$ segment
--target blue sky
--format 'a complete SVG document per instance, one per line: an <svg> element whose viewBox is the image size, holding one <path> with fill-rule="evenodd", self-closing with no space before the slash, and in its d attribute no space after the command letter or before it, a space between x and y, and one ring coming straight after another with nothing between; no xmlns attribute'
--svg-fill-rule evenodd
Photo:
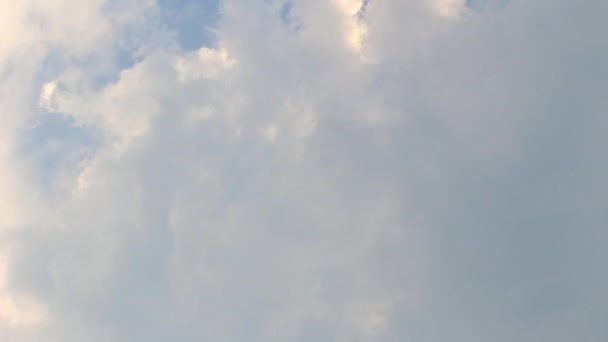
<svg viewBox="0 0 608 342"><path fill-rule="evenodd" d="M608 1L590 0L584 6L570 1L358 0L87 1L57 0L38 2L20 0L0 5L0 182L0 340L23 342L56 341L485 341L604 341L608 339L608 160L605 151L608 146L608 42L605 38Z"/></svg>

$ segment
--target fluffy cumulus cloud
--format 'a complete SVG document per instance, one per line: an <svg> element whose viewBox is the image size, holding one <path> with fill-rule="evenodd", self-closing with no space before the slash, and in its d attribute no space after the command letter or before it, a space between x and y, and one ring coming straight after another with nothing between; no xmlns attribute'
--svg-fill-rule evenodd
<svg viewBox="0 0 608 342"><path fill-rule="evenodd" d="M219 1L9 0L0 4L0 341L70 341L604 341L608 339L608 156L608 41L605 37L608 2L470 0L225 0Z"/></svg>

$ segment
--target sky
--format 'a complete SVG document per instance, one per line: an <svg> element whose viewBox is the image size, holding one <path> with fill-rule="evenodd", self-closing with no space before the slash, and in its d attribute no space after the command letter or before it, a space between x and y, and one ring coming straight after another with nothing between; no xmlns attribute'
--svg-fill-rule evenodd
<svg viewBox="0 0 608 342"><path fill-rule="evenodd" d="M0 2L0 340L20 342L241 341L468 341L563 341L600 342L608 340L608 72L608 1L525 0L46 0L7 0Z"/></svg>

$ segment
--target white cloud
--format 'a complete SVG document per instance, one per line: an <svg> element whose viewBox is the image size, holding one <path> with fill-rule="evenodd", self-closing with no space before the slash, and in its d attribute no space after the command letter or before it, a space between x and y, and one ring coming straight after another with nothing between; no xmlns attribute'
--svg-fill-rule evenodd
<svg viewBox="0 0 608 342"><path fill-rule="evenodd" d="M277 134L279 133L279 126L272 124L271 124L264 130L263 134L266 139L271 143L273 143L275 142L277 138Z"/></svg>
<svg viewBox="0 0 608 342"><path fill-rule="evenodd" d="M49 111L54 111L55 109L54 97L57 87L57 83L52 81L46 83L42 88L39 100L39 105L43 108Z"/></svg>
<svg viewBox="0 0 608 342"><path fill-rule="evenodd" d="M435 12L442 17L451 18L458 17L462 11L466 8L465 4L466 0L434 0L432 7Z"/></svg>
<svg viewBox="0 0 608 342"><path fill-rule="evenodd" d="M191 53L184 57L178 57L175 68L176 67L178 74L178 79L183 82L190 81L202 78L209 79L215 79L219 78L224 70L233 66L236 62L235 60L231 59L225 49L211 49L206 47L202 47L195 53Z"/></svg>
<svg viewBox="0 0 608 342"><path fill-rule="evenodd" d="M604 1L592 1L583 9L568 2L513 3L498 12L466 15L463 1L294 1L290 13L302 26L294 31L281 20L282 2L223 0L216 45L181 51L153 2L142 1L121 9L113 2L92 1L80 7L70 0L36 3L19 0L0 14L9 12L0 42L0 224L0 339L15 341L299 341L443 341L451 339L473 341L603 340L606 296L606 201L605 114L606 45L602 39ZM36 181L37 167L61 162L40 136L38 154L23 148L30 124L44 111L60 113L70 127L89 128L101 136L100 146L86 148L77 161L58 169L61 186ZM128 64L117 60L120 53L130 54ZM36 130L41 136L57 127Z"/></svg>

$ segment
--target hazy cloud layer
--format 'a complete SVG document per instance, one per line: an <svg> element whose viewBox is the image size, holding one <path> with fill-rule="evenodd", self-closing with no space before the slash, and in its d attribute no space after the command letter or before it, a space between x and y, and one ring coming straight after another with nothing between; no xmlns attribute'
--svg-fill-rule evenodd
<svg viewBox="0 0 608 342"><path fill-rule="evenodd" d="M150 1L14 1L0 3L0 341L29 341L605 341L608 337L608 164L608 41L605 37L608 2L465 0Z"/></svg>

